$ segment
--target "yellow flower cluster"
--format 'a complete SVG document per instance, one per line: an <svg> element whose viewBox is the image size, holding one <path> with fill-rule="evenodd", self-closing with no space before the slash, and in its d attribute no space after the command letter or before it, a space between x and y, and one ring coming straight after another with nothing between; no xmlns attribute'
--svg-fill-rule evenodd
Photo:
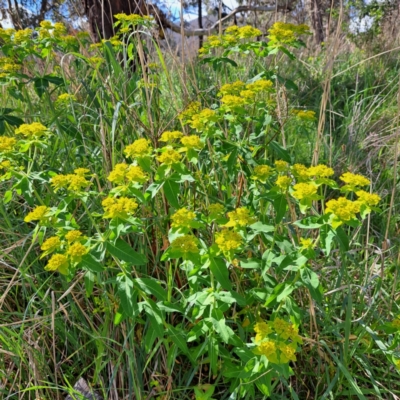
<svg viewBox="0 0 400 400"><path fill-rule="evenodd" d="M16 31L14 34L14 38L13 39L16 44L20 44L29 40L30 40L33 32L33 30L29 28L27 28L25 29Z"/></svg>
<svg viewBox="0 0 400 400"><path fill-rule="evenodd" d="M314 246L313 240L309 238L300 238L301 249L305 250L312 249Z"/></svg>
<svg viewBox="0 0 400 400"><path fill-rule="evenodd" d="M268 92L274 89L274 85L272 81L264 79L260 79L252 83L250 83L246 85L246 89L250 90L257 93L262 92Z"/></svg>
<svg viewBox="0 0 400 400"><path fill-rule="evenodd" d="M272 168L267 165L259 165L255 167L253 172L252 179L257 180L258 180L263 183L265 183L272 174L273 172Z"/></svg>
<svg viewBox="0 0 400 400"><path fill-rule="evenodd" d="M75 169L79 173L72 174L68 174L64 175L62 174L56 175L51 178L51 184L55 192L61 189L66 189L75 192L80 192L87 188L91 183L86 179L84 175L88 170L83 168L81 169Z"/></svg>
<svg viewBox="0 0 400 400"><path fill-rule="evenodd" d="M195 135L188 135L190 136L186 136L182 137L181 142L185 147L187 149L200 149L205 146L204 145L201 140L199 136Z"/></svg>
<svg viewBox="0 0 400 400"><path fill-rule="evenodd" d="M13 138L5 136L0 136L0 152L9 152L14 150L17 142L15 138Z"/></svg>
<svg viewBox="0 0 400 400"><path fill-rule="evenodd" d="M182 155L171 147L169 146L161 148L161 153L157 158L157 159L161 164L168 165L172 165L177 163L181 160L182 156Z"/></svg>
<svg viewBox="0 0 400 400"><path fill-rule="evenodd" d="M293 110L292 112L298 119L306 121L315 121L316 119L316 115L314 111L308 110Z"/></svg>
<svg viewBox="0 0 400 400"><path fill-rule="evenodd" d="M201 104L198 100L193 102L189 103L187 107L179 114L178 118L184 122L187 122L191 120L194 115L200 112L201 108Z"/></svg>
<svg viewBox="0 0 400 400"><path fill-rule="evenodd" d="M68 275L68 270L69 264L67 256L63 254L54 254L50 259L44 269L47 271L56 271L64 275Z"/></svg>
<svg viewBox="0 0 400 400"><path fill-rule="evenodd" d="M8 28L6 29L0 28L0 38L6 43L10 42L12 38L16 31L12 28Z"/></svg>
<svg viewBox="0 0 400 400"><path fill-rule="evenodd" d="M78 230L71 230L73 231L69 231L65 236L65 238L69 244L70 243L80 240L82 237L82 232Z"/></svg>
<svg viewBox="0 0 400 400"><path fill-rule="evenodd" d="M279 176L276 181L275 183L278 188L282 191L287 191L292 182L292 178L287 176Z"/></svg>
<svg viewBox="0 0 400 400"><path fill-rule="evenodd" d="M191 127L195 129L200 130L204 129L211 122L215 122L216 118L216 112L213 110L206 108L207 109L203 109L200 113L193 115L191 121L190 120Z"/></svg>
<svg viewBox="0 0 400 400"><path fill-rule="evenodd" d="M49 132L48 131L48 130L43 124L36 122L34 122L30 124L23 124L19 126L20 127L15 130L15 134L19 134L24 136L29 139L34 140L32 139L37 139Z"/></svg>
<svg viewBox="0 0 400 400"><path fill-rule="evenodd" d="M299 183L294 185L294 190L292 194L293 197L299 200L306 199L313 199L317 193L317 187L315 184L311 183Z"/></svg>
<svg viewBox="0 0 400 400"><path fill-rule="evenodd" d="M275 167L278 172L284 172L288 171L289 167L289 165L286 161L280 160L276 160L274 163Z"/></svg>
<svg viewBox="0 0 400 400"><path fill-rule="evenodd" d="M363 176L359 174L354 174L350 172L347 172L340 176L340 180L341 180L346 183L346 187L351 188L353 188L361 186L366 186L370 184L370 180Z"/></svg>
<svg viewBox="0 0 400 400"><path fill-rule="evenodd" d="M16 64L12 58L6 57L0 57L0 77L6 77L10 74L12 74L18 71L21 67L20 65Z"/></svg>
<svg viewBox="0 0 400 400"><path fill-rule="evenodd" d="M333 214L333 218L332 225L333 227L337 227L344 223L356 218L356 214L360 211L360 203L357 201L353 202L343 197L341 197L336 200L334 199L327 202L325 212L327 214Z"/></svg>
<svg viewBox="0 0 400 400"><path fill-rule="evenodd" d="M400 315L396 316L390 323L390 326L400 331Z"/></svg>
<svg viewBox="0 0 400 400"><path fill-rule="evenodd" d="M221 99L221 101L226 107L231 108L242 107L248 103L248 102L244 97L233 95L224 95Z"/></svg>
<svg viewBox="0 0 400 400"><path fill-rule="evenodd" d="M59 95L55 103L58 105L67 104L71 102L73 102L77 100L75 96L67 93L66 93Z"/></svg>
<svg viewBox="0 0 400 400"><path fill-rule="evenodd" d="M131 183L131 182L142 183L146 182L148 180L148 176L143 170L140 166L129 165L122 163L116 164L113 170L109 175L107 179L111 182L120 185L125 185Z"/></svg>
<svg viewBox="0 0 400 400"><path fill-rule="evenodd" d="M227 28L224 34L220 36L212 35L208 36L203 46L199 51L200 54L206 54L213 48L217 48L221 47L226 48L237 44L243 39L248 39L255 38L262 35L262 32L258 29L251 26L246 26L238 27L236 24Z"/></svg>
<svg viewBox="0 0 400 400"><path fill-rule="evenodd" d="M230 95L239 95L241 91L245 89L247 85L243 82L239 80L232 83L224 84L220 89L218 93L219 96Z"/></svg>
<svg viewBox="0 0 400 400"><path fill-rule="evenodd" d="M257 346L255 350L255 354L264 355L271 363L280 364L285 364L291 361L296 361L296 355L297 345L302 343L302 340L298 333L298 327L279 318L275 318L274 322L260 322L256 324L254 329L256 333L254 341Z"/></svg>
<svg viewBox="0 0 400 400"><path fill-rule="evenodd" d="M190 253L196 254L200 252L197 246L197 241L195 237L191 235L187 234L182 236L181 236L172 241L171 246L172 250L179 251L185 254Z"/></svg>
<svg viewBox="0 0 400 400"><path fill-rule="evenodd" d="M118 13L120 14L115 14L114 17L116 20L125 22L133 25L137 25L142 24L146 22L150 22L154 19L150 16L144 16L136 14L133 14L127 15L124 13Z"/></svg>
<svg viewBox="0 0 400 400"><path fill-rule="evenodd" d="M239 233L236 232L232 230L227 229L223 229L222 231L216 234L215 242L220 250L224 253L228 253L232 251L236 250L242 245L243 241L243 240Z"/></svg>
<svg viewBox="0 0 400 400"><path fill-rule="evenodd" d="M39 221L39 223L44 221L48 218L48 214L50 210L51 209L46 206L37 206L36 208L29 213L28 213L24 219L25 222L38 221Z"/></svg>
<svg viewBox="0 0 400 400"><path fill-rule="evenodd" d="M127 146L124 150L124 153L127 157L132 158L140 158L148 156L152 152L152 148L148 139L141 138L136 140L131 144Z"/></svg>
<svg viewBox="0 0 400 400"><path fill-rule="evenodd" d="M196 217L195 213L185 208L182 208L177 211L171 216L172 224L170 225L174 228L189 228L192 226L192 222L195 218Z"/></svg>
<svg viewBox="0 0 400 400"><path fill-rule="evenodd" d="M79 242L76 241L71 245L67 251L67 255L70 256L72 261L75 262L79 262L83 256L89 252L89 249L83 245Z"/></svg>
<svg viewBox="0 0 400 400"><path fill-rule="evenodd" d="M358 197L357 201L369 207L371 207L375 206L379 203L381 199L379 195L371 193L366 192L366 191L361 190L356 192L357 197Z"/></svg>
<svg viewBox="0 0 400 400"><path fill-rule="evenodd" d="M248 226L256 222L256 218L252 216L251 216L250 212L247 208L243 207L239 208L238 207L235 211L229 212L228 211L229 222L224 226L229 227L243 227Z"/></svg>
<svg viewBox="0 0 400 400"><path fill-rule="evenodd" d="M53 251L62 245L59 237L58 236L54 236L49 238L44 242L43 243L41 247L41 250L46 251Z"/></svg>
<svg viewBox="0 0 400 400"><path fill-rule="evenodd" d="M104 210L104 218L117 218L126 219L135 212L138 207L137 202L133 199L125 197L116 198L112 197L108 197L102 201L102 205Z"/></svg>
<svg viewBox="0 0 400 400"><path fill-rule="evenodd" d="M331 168L326 166L326 165L320 164L322 165L313 166L308 168L307 170L307 174L309 177L324 178L334 175L334 170Z"/></svg>
<svg viewBox="0 0 400 400"><path fill-rule="evenodd" d="M159 140L159 141L164 142L171 142L178 139L182 138L183 134L182 132L178 131L165 131L161 136Z"/></svg>
<svg viewBox="0 0 400 400"><path fill-rule="evenodd" d="M269 34L270 44L279 45L281 44L288 45L292 44L297 41L299 36L305 34L310 34L309 28L306 24L297 25L290 23L279 22L275 22L269 30L268 29Z"/></svg>

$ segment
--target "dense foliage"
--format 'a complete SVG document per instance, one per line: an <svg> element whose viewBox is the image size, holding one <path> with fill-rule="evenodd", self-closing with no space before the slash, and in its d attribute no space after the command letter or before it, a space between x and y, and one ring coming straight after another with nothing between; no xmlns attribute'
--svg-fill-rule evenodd
<svg viewBox="0 0 400 400"><path fill-rule="evenodd" d="M208 36L192 76L185 68L171 73L172 60L166 58L148 33L153 21L148 17L116 15L120 29L117 37L92 45L87 35L69 36L62 24L43 21L37 30L1 30L0 80L2 93L0 123L1 213L0 222L3 246L1 346L0 389L5 398L54 398L56 391L65 390L83 373L110 398L194 398L199 399L248 398L387 398L398 393L400 322L395 294L398 289L397 242L388 240L399 222L387 215L388 206L399 207L394 201L399 136L391 138L395 150L385 171L391 179L386 188L378 183L380 170L359 171L355 163L333 163L333 156L342 149L341 138L321 133L317 112L301 103L301 82L289 75L290 68L301 68L295 51L304 47L301 37L310 33L307 26L277 22L261 40L262 31L249 26L227 28L222 36Z"/></svg>

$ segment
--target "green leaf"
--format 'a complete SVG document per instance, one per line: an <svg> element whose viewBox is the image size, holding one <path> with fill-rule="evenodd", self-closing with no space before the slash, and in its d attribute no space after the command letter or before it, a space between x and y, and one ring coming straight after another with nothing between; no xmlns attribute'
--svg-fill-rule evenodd
<svg viewBox="0 0 400 400"><path fill-rule="evenodd" d="M274 232L275 228L275 227L270 225L266 225L261 222L257 222L251 225L250 224L250 228L256 232L261 232L265 233Z"/></svg>
<svg viewBox="0 0 400 400"><path fill-rule="evenodd" d="M137 305L137 293L134 288L133 280L129 276L123 275L119 275L116 280L117 284L117 295L120 300L120 312L124 315L130 317L136 316L139 311Z"/></svg>
<svg viewBox="0 0 400 400"><path fill-rule="evenodd" d="M275 198L273 202L273 205L276 212L276 223L280 223L282 220L286 212L287 208L287 202L286 197L282 194L278 194Z"/></svg>
<svg viewBox="0 0 400 400"><path fill-rule="evenodd" d="M269 145L270 150L276 154L278 158L287 162L290 163L292 162L289 152L281 146L278 142L274 141L272 141Z"/></svg>
<svg viewBox="0 0 400 400"><path fill-rule="evenodd" d="M34 88L38 96L41 98L45 91L48 87L49 85L49 81L46 79L38 77L33 80L34 84Z"/></svg>
<svg viewBox="0 0 400 400"><path fill-rule="evenodd" d="M321 219L319 217L313 216L312 217L308 217L303 219L299 221L295 221L293 224L303 229L315 229L319 228L325 224L322 222L317 222Z"/></svg>
<svg viewBox="0 0 400 400"><path fill-rule="evenodd" d="M165 301L167 298L167 294L166 290L162 288L162 287L158 281L152 278L138 278L133 281L135 282L134 283L136 288L141 290L148 294L150 294L154 296L160 301Z"/></svg>
<svg viewBox="0 0 400 400"><path fill-rule="evenodd" d="M83 268L90 272L94 272L99 273L97 272L102 272L104 269L103 265L93 258L90 254L87 254L82 257L80 264Z"/></svg>
<svg viewBox="0 0 400 400"><path fill-rule="evenodd" d="M321 303L323 298L320 289L318 276L310 269L306 267L300 270L301 275L301 279L306 288L310 291L311 296L317 303Z"/></svg>
<svg viewBox="0 0 400 400"><path fill-rule="evenodd" d="M127 262L128 264L137 266L140 265L144 265L148 262L144 255L138 253L131 248L129 244L125 242L121 239L118 239L115 244L108 242L106 243L106 247L110 254L123 261Z"/></svg>
<svg viewBox="0 0 400 400"><path fill-rule="evenodd" d="M179 184L169 179L167 179L163 185L164 193L170 205L176 209L180 207L178 199L179 190L180 186Z"/></svg>
<svg viewBox="0 0 400 400"><path fill-rule="evenodd" d="M64 80L63 78L52 75L46 75L42 78L53 84L57 86L65 85L64 84Z"/></svg>
<svg viewBox="0 0 400 400"><path fill-rule="evenodd" d="M188 349L186 336L184 333L183 329L177 329L172 326L173 325L168 325L168 338L170 338L183 353L185 355L186 355L193 364L195 363L195 360L193 359L191 354Z"/></svg>
<svg viewBox="0 0 400 400"><path fill-rule="evenodd" d="M341 227L338 227L335 232L335 236L338 241L342 251L348 251L349 249L349 238Z"/></svg>
<svg viewBox="0 0 400 400"><path fill-rule="evenodd" d="M211 271L220 285L225 289L227 290L231 290L232 286L229 277L229 273L228 269L224 260L220 258L216 258L210 257L209 262L209 266Z"/></svg>
<svg viewBox="0 0 400 400"><path fill-rule="evenodd" d="M25 122L20 118L15 116L9 115L2 115L0 118L4 119L4 121L8 123L8 124L12 126L16 126L18 127Z"/></svg>
<svg viewBox="0 0 400 400"><path fill-rule="evenodd" d="M151 299L147 299L144 303L144 309L148 316L151 322L151 330L152 328L156 332L158 337L161 339L163 338L165 333L164 326L164 318L161 311L159 310L157 306Z"/></svg>
<svg viewBox="0 0 400 400"><path fill-rule="evenodd" d="M240 266L241 268L250 269L257 269L261 268L262 264L261 265L261 260L253 258L245 260L240 260Z"/></svg>
<svg viewBox="0 0 400 400"><path fill-rule="evenodd" d="M211 314L211 318L207 318L206 320L208 320L212 323L215 330L223 341L228 344L230 339L234 336L234 333L232 329L226 325L224 316L221 310L217 309L213 309Z"/></svg>

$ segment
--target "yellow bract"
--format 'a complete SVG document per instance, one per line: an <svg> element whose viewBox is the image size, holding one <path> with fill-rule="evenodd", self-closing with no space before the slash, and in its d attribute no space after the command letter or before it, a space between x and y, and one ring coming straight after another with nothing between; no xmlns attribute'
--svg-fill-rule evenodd
<svg viewBox="0 0 400 400"><path fill-rule="evenodd" d="M259 165L254 168L253 176L252 174L252 179L261 181L261 182L265 183L270 176L271 176L273 172L272 168L267 165Z"/></svg>
<svg viewBox="0 0 400 400"><path fill-rule="evenodd" d="M137 202L133 199L128 198L124 197L117 198L109 197L102 201L102 205L105 211L104 218L120 218L125 219L134 213L138 207Z"/></svg>
<svg viewBox="0 0 400 400"><path fill-rule="evenodd" d="M162 152L160 156L157 157L157 160L162 164L166 165L170 165L178 163L181 159L182 155L171 147L169 146L168 146L161 149Z"/></svg>
<svg viewBox="0 0 400 400"><path fill-rule="evenodd" d="M243 241L242 237L236 232L232 230L226 229L225 229L220 232L216 234L216 237L215 242L219 248L223 253L233 251L237 249L242 245Z"/></svg>
<svg viewBox="0 0 400 400"><path fill-rule="evenodd" d="M79 240L82 238L82 232L78 230L71 230L73 231L69 231L65 236L65 238L68 242L69 243Z"/></svg>
<svg viewBox="0 0 400 400"><path fill-rule="evenodd" d="M199 250L197 246L197 241L195 237L191 235L184 235L177 238L171 243L171 247L173 250L177 250L182 252L183 253L191 253L195 254L199 253Z"/></svg>
<svg viewBox="0 0 400 400"><path fill-rule="evenodd" d="M69 264L67 256L63 254L54 254L50 259L44 269L47 271L55 271L59 272L64 275L68 275L68 268Z"/></svg>
<svg viewBox="0 0 400 400"><path fill-rule="evenodd" d="M175 212L171 217L172 222L171 226L175 228L190 228L192 222L195 218L196 217L195 213L185 208L181 208L181 209Z"/></svg>
<svg viewBox="0 0 400 400"><path fill-rule="evenodd" d="M39 138L48 132L48 130L45 126L40 123L36 122L34 122L30 124L23 124L19 126L20 127L15 130L15 134L19 134L24 136L29 139L35 139Z"/></svg>
<svg viewBox="0 0 400 400"><path fill-rule="evenodd" d="M159 140L159 141L164 142L171 142L177 139L178 139L182 138L183 134L182 132L178 131L165 131L161 136Z"/></svg>
<svg viewBox="0 0 400 400"><path fill-rule="evenodd" d="M46 219L48 214L50 210L51 209L45 206L39 206L29 213L28 214L24 219L25 222L38 221L40 222Z"/></svg>
<svg viewBox="0 0 400 400"><path fill-rule="evenodd" d="M13 151L17 142L18 141L14 138L9 137L5 136L0 136L0 152L8 152Z"/></svg>
<svg viewBox="0 0 400 400"><path fill-rule="evenodd" d="M241 207L232 212L228 212L229 222L224 226L229 227L243 227L248 226L256 222L256 218L252 216L251 216L250 212L247 208L243 207Z"/></svg>
<svg viewBox="0 0 400 400"><path fill-rule="evenodd" d="M146 139L142 138L135 141L130 145L129 145L125 148L124 153L127 157L134 158L139 158L148 156L152 151L152 147L150 145L150 141Z"/></svg>
<svg viewBox="0 0 400 400"><path fill-rule="evenodd" d="M54 250L60 246L61 244L60 238L57 236L56 236L48 238L43 244L42 243L41 250L46 251L50 251Z"/></svg>
<svg viewBox="0 0 400 400"><path fill-rule="evenodd" d="M306 199L313 199L313 198L317 193L317 187L315 184L311 183L299 183L294 185L294 190L292 194L293 197L299 200Z"/></svg>
<svg viewBox="0 0 400 400"><path fill-rule="evenodd" d="M201 141L200 137L196 135L189 135L191 136L186 136L182 137L181 142L186 148L187 149L201 149L204 145Z"/></svg>

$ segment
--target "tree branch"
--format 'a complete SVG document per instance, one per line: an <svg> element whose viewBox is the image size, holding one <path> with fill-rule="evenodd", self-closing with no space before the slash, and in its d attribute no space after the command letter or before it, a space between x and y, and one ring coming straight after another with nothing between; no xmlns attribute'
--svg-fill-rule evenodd
<svg viewBox="0 0 400 400"><path fill-rule="evenodd" d="M286 6L240 6L231 11L229 14L220 20L216 21L211 27L204 29L184 30L184 35L192 37L197 36L210 35L211 31L215 30L220 25L218 24L223 23L228 20L234 16L238 13L242 12L255 11L261 12L284 11L290 11L291 9L290 4ZM159 22L162 27L171 29L172 31L177 33L181 33L181 26L174 23L167 18L166 14L162 11L155 5L151 3L150 8L150 14L154 16L157 21Z"/></svg>

